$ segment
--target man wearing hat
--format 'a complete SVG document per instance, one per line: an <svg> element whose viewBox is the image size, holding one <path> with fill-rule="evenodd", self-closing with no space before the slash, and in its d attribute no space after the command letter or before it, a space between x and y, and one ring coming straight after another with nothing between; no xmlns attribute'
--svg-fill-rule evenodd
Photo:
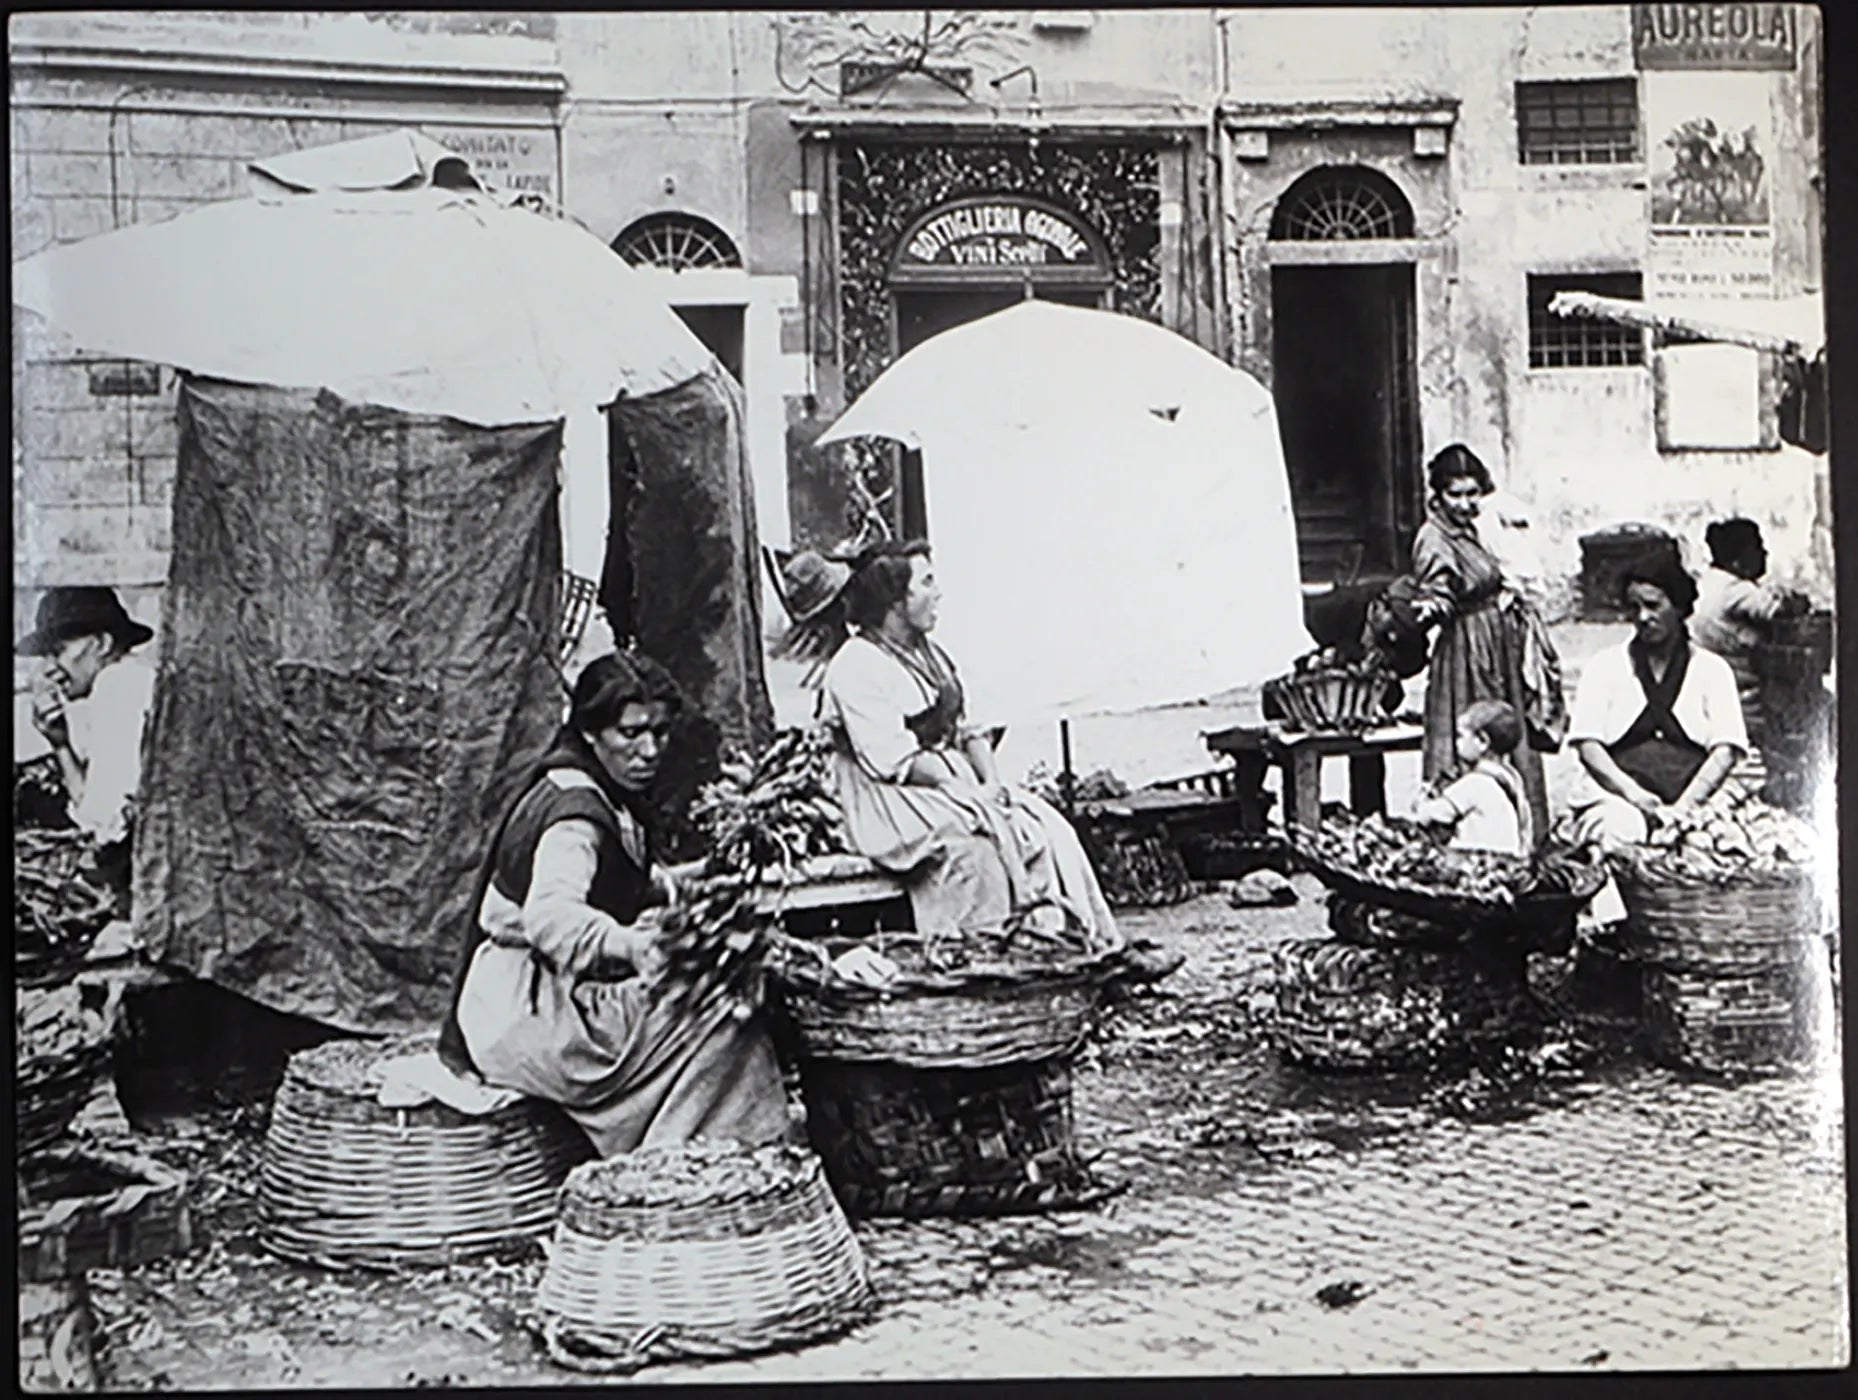
<svg viewBox="0 0 1858 1400"><path fill-rule="evenodd" d="M32 721L49 742L65 782L73 823L98 841L100 873L127 893L131 806L140 782L142 735L154 692L154 669L133 650L151 638L152 630L129 617L112 588L96 586L52 587L39 602L36 629L17 644L18 653L45 658L44 684L34 698Z"/></svg>

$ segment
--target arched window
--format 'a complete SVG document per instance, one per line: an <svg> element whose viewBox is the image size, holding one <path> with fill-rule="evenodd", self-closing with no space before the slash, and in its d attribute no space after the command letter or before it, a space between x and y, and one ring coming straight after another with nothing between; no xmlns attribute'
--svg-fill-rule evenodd
<svg viewBox="0 0 1858 1400"><path fill-rule="evenodd" d="M1385 175L1364 167L1321 167L1302 176L1282 195L1272 216L1271 237L1276 240L1315 241L1412 237L1413 229L1412 208L1396 184Z"/></svg>
<svg viewBox="0 0 1858 1400"><path fill-rule="evenodd" d="M732 241L719 227L697 216L680 213L658 213L639 219L622 232L610 246L631 265L675 270L742 267L741 257Z"/></svg>

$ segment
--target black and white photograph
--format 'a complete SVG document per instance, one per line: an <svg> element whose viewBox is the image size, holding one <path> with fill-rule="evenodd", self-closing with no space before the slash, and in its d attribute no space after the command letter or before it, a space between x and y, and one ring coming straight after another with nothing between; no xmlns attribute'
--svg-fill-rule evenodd
<svg viewBox="0 0 1858 1400"><path fill-rule="evenodd" d="M537 1387L1769 1372L1784 1386L1852 1365L1843 1051L1834 480L1827 342L1827 13L1815 4L1725 3L810 10L47 10L9 15L18 1383L28 1393Z"/></svg>

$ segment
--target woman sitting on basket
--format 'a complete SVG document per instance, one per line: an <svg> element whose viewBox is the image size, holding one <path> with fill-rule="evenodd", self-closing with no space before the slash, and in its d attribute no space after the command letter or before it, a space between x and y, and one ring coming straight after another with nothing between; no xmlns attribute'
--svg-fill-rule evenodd
<svg viewBox="0 0 1858 1400"><path fill-rule="evenodd" d="M618 652L591 661L574 684L568 718L547 754L528 772L495 838L478 888L477 921L440 1043L440 1056L453 1071L559 1104L580 1124L602 1156L700 1138L731 1138L755 1144L780 1139L788 1128L786 1101L774 1053L760 1015L738 1021L722 997L684 1004L655 979L654 910L676 894L671 880L653 864L642 795L659 768L682 698L665 670L641 655Z"/></svg>
<svg viewBox="0 0 1858 1400"><path fill-rule="evenodd" d="M952 659L928 636L937 621L939 595L927 544L884 542L859 555L832 617L813 620L813 627L837 628L836 646L824 674L821 713L834 738L837 783L851 847L877 864L906 877L918 930L1002 932L1018 928L1049 933L1075 932L1089 951L1118 950L1124 943L1078 838L1062 814L1036 795L1000 781L989 736L966 723L963 688ZM846 637L846 620L859 630Z"/></svg>
<svg viewBox="0 0 1858 1400"><path fill-rule="evenodd" d="M1621 580L1622 597L1635 631L1626 644L1600 652L1586 665L1572 709L1569 736L1589 782L1571 803L1571 838L1603 847L1645 842L1655 821L1699 808L1719 792L1748 743L1734 675L1725 659L1690 642L1685 624L1698 594L1695 582L1674 560L1654 554L1630 563ZM1590 923L1602 926L1618 922L1625 914L1616 889L1610 881L1590 905Z"/></svg>

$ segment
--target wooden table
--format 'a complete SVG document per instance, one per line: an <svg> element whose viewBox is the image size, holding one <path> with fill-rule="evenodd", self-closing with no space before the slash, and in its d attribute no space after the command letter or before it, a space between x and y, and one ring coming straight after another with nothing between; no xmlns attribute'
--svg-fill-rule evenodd
<svg viewBox="0 0 1858 1400"><path fill-rule="evenodd" d="M1269 767L1278 766L1283 774L1285 823L1313 830L1321 823L1321 765L1324 758L1340 756L1350 760L1350 808L1359 815L1385 811L1385 755L1390 752L1417 751L1423 746L1424 729L1416 725L1390 725L1358 733L1314 732L1289 729L1278 723L1232 727L1203 734L1203 741L1212 752L1233 758L1237 767L1236 798L1240 805L1241 830L1263 830L1262 782Z"/></svg>

